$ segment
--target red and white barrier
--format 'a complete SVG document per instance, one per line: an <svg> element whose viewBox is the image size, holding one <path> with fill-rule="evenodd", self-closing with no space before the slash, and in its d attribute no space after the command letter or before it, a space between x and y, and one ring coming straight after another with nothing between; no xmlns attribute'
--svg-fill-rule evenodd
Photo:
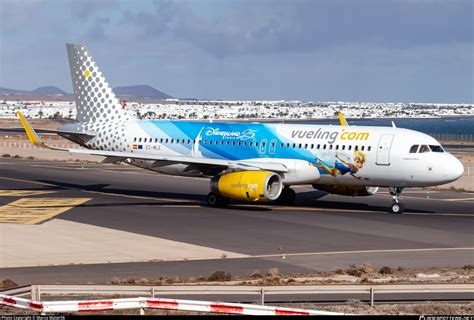
<svg viewBox="0 0 474 320"><path fill-rule="evenodd" d="M248 304L214 302L173 299L147 298L128 298L99 300L77 301L49 301L37 302L30 300L13 296L0 295L0 304L13 307L44 313L79 312L94 312L114 310L133 309L158 309L169 310L190 311L210 313L236 314L247 315L343 315L343 313L289 308Z"/></svg>

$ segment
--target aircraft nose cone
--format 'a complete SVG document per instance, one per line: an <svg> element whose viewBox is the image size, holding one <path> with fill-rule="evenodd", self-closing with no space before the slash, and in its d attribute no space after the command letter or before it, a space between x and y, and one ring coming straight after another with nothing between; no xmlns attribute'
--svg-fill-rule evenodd
<svg viewBox="0 0 474 320"><path fill-rule="evenodd" d="M451 160L447 162L448 164L447 172L446 173L447 177L450 181L454 181L460 178L464 173L464 167L462 163L455 157L451 155L451 159L448 160Z"/></svg>

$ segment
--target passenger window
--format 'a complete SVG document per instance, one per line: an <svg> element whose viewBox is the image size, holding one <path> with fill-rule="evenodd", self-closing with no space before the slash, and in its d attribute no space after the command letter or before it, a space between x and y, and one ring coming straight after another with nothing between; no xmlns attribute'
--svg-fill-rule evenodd
<svg viewBox="0 0 474 320"><path fill-rule="evenodd" d="M329 146L330 151L331 149L332 151L333 146L331 143Z"/></svg>
<svg viewBox="0 0 474 320"><path fill-rule="evenodd" d="M343 145L342 148L342 150L345 150L345 145Z"/></svg>
<svg viewBox="0 0 474 320"><path fill-rule="evenodd" d="M371 151L371 146L368 146L368 151Z"/></svg>
<svg viewBox="0 0 474 320"><path fill-rule="evenodd" d="M336 150L339 150L339 145L336 145Z"/></svg>
<svg viewBox="0 0 474 320"><path fill-rule="evenodd" d="M259 143L257 142L255 142L255 146L258 147Z"/></svg>
<svg viewBox="0 0 474 320"><path fill-rule="evenodd" d="M299 144L299 148L302 148L302 144Z"/></svg>
<svg viewBox="0 0 474 320"><path fill-rule="evenodd" d="M320 144L318 144L317 147L317 149L320 149Z"/></svg>
<svg viewBox="0 0 474 320"><path fill-rule="evenodd" d="M137 138L135 137L133 141L136 142Z"/></svg>
<svg viewBox="0 0 474 320"><path fill-rule="evenodd" d="M308 148L308 144L305 144L304 148L307 149Z"/></svg>
<svg viewBox="0 0 474 320"><path fill-rule="evenodd" d="M287 143L287 148L290 148L290 143Z"/></svg>
<svg viewBox="0 0 474 320"><path fill-rule="evenodd" d="M314 144L311 144L311 149L314 149Z"/></svg>
<svg viewBox="0 0 474 320"><path fill-rule="evenodd" d="M429 145L430 148L432 152L439 152L443 153L444 151L444 150L441 146L437 145Z"/></svg>
<svg viewBox="0 0 474 320"><path fill-rule="evenodd" d="M324 151L326 148L326 144L324 144L323 147Z"/></svg>
<svg viewBox="0 0 474 320"><path fill-rule="evenodd" d="M348 150L351 150L352 148L352 146L350 144L348 147Z"/></svg>
<svg viewBox="0 0 474 320"><path fill-rule="evenodd" d="M293 144L293 148L296 148L296 144L294 142Z"/></svg>
<svg viewBox="0 0 474 320"><path fill-rule="evenodd" d="M354 151L355 149L357 151L358 150L358 146L357 145L354 147Z"/></svg>
<svg viewBox="0 0 474 320"><path fill-rule="evenodd" d="M168 138L166 138L165 143L168 143Z"/></svg>
<svg viewBox="0 0 474 320"><path fill-rule="evenodd" d="M362 146L361 149L361 151L364 151L364 148L366 147Z"/></svg>
<svg viewBox="0 0 474 320"><path fill-rule="evenodd" d="M283 142L282 144L281 142L280 147L283 148L284 146Z"/></svg>
<svg viewBox="0 0 474 320"><path fill-rule="evenodd" d="M413 145L410 149L409 153L416 153L418 149L419 145Z"/></svg>
<svg viewBox="0 0 474 320"><path fill-rule="evenodd" d="M139 142L143 141L142 140L141 136L139 139Z"/></svg>
<svg viewBox="0 0 474 320"><path fill-rule="evenodd" d="M430 150L428 146L426 145L421 145L419 152L419 153L423 153L430 152Z"/></svg>
<svg viewBox="0 0 474 320"><path fill-rule="evenodd" d="M160 143L163 143L163 138L160 138Z"/></svg>

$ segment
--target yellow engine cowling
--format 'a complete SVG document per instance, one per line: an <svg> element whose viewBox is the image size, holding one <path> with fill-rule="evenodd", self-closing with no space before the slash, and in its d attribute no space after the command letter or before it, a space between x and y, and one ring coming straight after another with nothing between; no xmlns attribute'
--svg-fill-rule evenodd
<svg viewBox="0 0 474 320"><path fill-rule="evenodd" d="M377 187L356 186L344 185L319 185L313 184L313 188L320 190L325 191L329 193L341 195L352 196L368 196L373 195L377 192L379 188Z"/></svg>
<svg viewBox="0 0 474 320"><path fill-rule="evenodd" d="M231 199L248 201L250 202L276 200L280 194L283 186L281 176L275 173L268 171L239 171L216 176L211 181L211 191L217 194Z"/></svg>

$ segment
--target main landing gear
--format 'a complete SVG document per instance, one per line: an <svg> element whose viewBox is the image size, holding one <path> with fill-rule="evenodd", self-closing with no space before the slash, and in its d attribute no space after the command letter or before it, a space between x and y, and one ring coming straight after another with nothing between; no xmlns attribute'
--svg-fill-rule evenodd
<svg viewBox="0 0 474 320"><path fill-rule="evenodd" d="M390 212L396 214L402 214L404 210L404 206L400 201L400 196L403 189L402 187L391 187L393 188L389 188L389 191L392 196L393 202L390 208Z"/></svg>
<svg viewBox="0 0 474 320"><path fill-rule="evenodd" d="M211 207L224 207L228 205L230 200L230 199L216 194L212 192L210 192L207 196L207 204Z"/></svg>
<svg viewBox="0 0 474 320"><path fill-rule="evenodd" d="M288 187L284 187L286 188L283 188L280 195L277 200L276 200L278 204L281 204L290 205L294 204L296 198L296 194L294 190Z"/></svg>

